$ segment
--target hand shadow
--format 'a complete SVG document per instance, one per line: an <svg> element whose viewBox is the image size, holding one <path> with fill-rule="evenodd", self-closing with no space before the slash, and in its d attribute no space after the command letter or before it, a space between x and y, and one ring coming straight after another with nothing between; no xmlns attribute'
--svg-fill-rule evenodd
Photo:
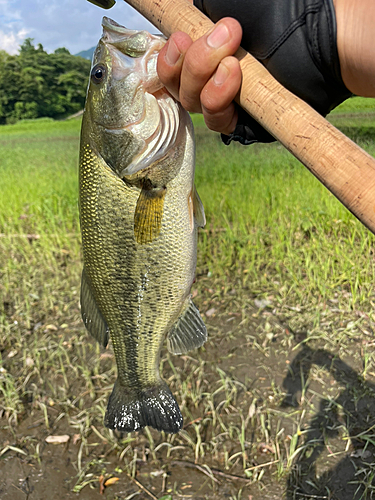
<svg viewBox="0 0 375 500"><path fill-rule="evenodd" d="M335 399L322 399L317 413L311 420L305 433L301 451L297 457L287 481L287 500L325 499L336 500L356 500L375 499L375 385L365 381L359 374L339 358L325 350L313 350L305 345L290 365L290 370L283 383L287 393L282 406L298 406L296 396L308 379L310 370L313 364L324 368L333 376L335 380L345 387ZM325 440L336 436L344 424L351 439L351 448L341 460L332 468L319 475L317 461L326 446ZM339 417L338 409L345 418Z"/></svg>

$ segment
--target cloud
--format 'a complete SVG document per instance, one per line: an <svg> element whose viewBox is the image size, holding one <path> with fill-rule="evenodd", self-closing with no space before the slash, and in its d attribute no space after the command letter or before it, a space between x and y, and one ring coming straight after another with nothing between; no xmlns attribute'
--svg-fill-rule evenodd
<svg viewBox="0 0 375 500"><path fill-rule="evenodd" d="M119 0L111 10L104 10L91 4L86 0L33 0L0 0L0 49L13 53L19 44L23 42L22 36L34 38L34 44L41 43L46 50L50 52L60 47L66 47L73 54L96 45L101 35L101 20L104 14L130 29L144 29L155 33L157 30L133 9L124 2Z"/></svg>
<svg viewBox="0 0 375 500"><path fill-rule="evenodd" d="M28 33L27 29L23 28L16 33L12 32L5 33L4 31L0 30L0 49L5 50L9 54L13 55L18 53L20 45L22 44Z"/></svg>

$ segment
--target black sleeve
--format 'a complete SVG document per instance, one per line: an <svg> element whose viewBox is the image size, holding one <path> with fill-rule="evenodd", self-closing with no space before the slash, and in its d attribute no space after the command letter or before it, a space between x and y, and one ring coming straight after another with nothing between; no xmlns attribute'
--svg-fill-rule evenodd
<svg viewBox="0 0 375 500"><path fill-rule="evenodd" d="M336 39L336 19L332 0L194 0L194 4L205 14L215 22L224 17L233 17L239 21L243 29L242 47L256 57L282 85L309 104L323 116L352 95L342 82ZM253 130L254 119L247 120L247 114L240 112L238 126L234 133L223 141L239 140L247 145L258 140L256 132L247 136L246 128ZM264 129L263 133L271 137ZM271 142L262 140L260 135L260 142Z"/></svg>

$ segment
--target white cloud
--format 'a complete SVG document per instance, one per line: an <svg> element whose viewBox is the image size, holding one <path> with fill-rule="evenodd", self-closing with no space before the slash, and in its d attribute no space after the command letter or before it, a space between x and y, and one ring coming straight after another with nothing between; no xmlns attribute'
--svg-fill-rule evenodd
<svg viewBox="0 0 375 500"><path fill-rule="evenodd" d="M105 15L130 29L144 29L155 33L157 30L125 2L118 0L115 6L110 10L104 10L91 4L86 0L33 0L0 0L0 48L9 52L14 53L25 37L34 38L34 44L41 43L46 50L50 52L59 47L66 47L73 54L96 45L101 35L101 18Z"/></svg>
<svg viewBox="0 0 375 500"><path fill-rule="evenodd" d="M16 33L12 32L5 33L4 31L0 30L0 49L5 51L9 54L13 55L18 53L20 45L22 44L28 33L28 29L23 28Z"/></svg>

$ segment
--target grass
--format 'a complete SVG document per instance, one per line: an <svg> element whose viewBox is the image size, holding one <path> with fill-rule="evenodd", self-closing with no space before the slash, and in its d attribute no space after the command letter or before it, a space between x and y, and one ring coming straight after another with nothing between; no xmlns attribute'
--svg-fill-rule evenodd
<svg viewBox="0 0 375 500"><path fill-rule="evenodd" d="M41 120L0 127L2 195L0 199L0 388L1 436L0 463L11 481L15 456L41 470L48 468L48 447L43 440L49 435L69 434L70 489L82 495L114 476L121 480L105 489L106 498L152 498L189 496L193 498L266 498L281 498L374 498L373 478L375 361L373 352L374 308L374 238L319 182L278 144L226 147L201 125L201 117L194 116L198 147L196 182L207 216L207 226L200 234L195 299L208 325L210 341L200 350L178 358L163 351L162 372L182 408L185 426L177 436L163 435L148 429L139 434L119 435L103 427L103 417L116 372L112 350L103 351L86 335L79 312L79 286L81 267L77 201L77 170L80 121ZM332 121L375 157L373 100L352 99L331 116ZM342 469L349 497L340 496L337 485Z"/></svg>

